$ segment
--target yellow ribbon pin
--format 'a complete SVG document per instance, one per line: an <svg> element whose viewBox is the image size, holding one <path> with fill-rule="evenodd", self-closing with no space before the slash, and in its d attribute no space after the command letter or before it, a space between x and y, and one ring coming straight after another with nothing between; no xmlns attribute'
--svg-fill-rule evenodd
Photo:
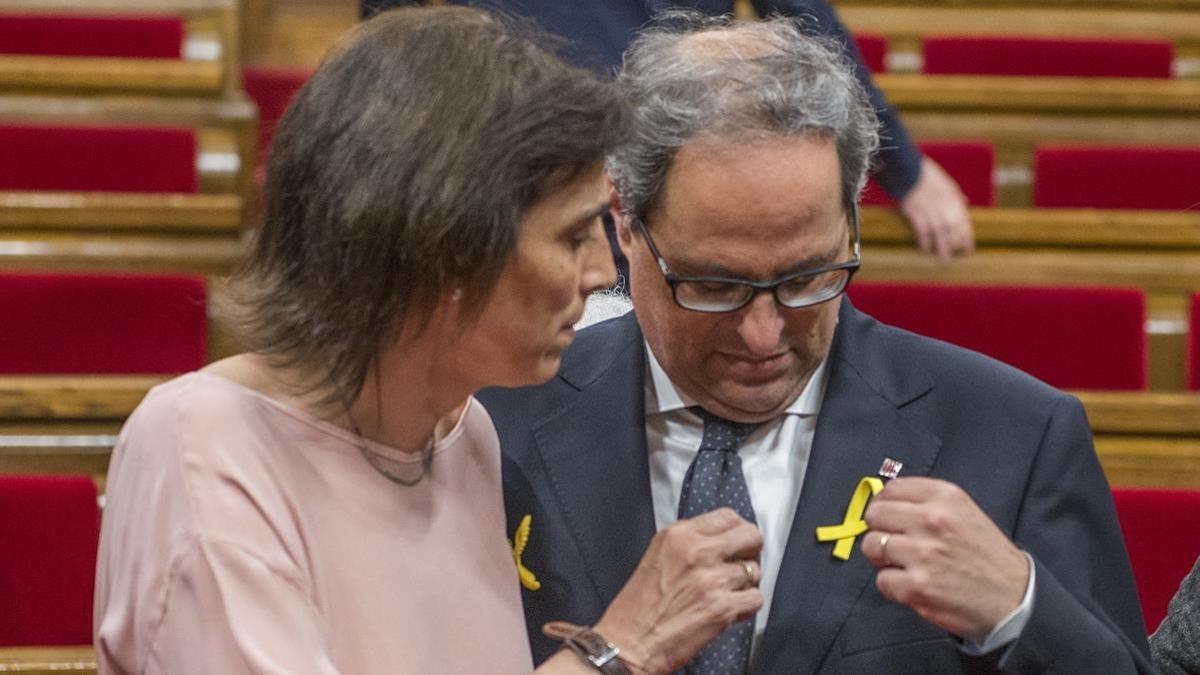
<svg viewBox="0 0 1200 675"><path fill-rule="evenodd" d="M521 585L532 592L540 589L541 585L532 571L523 565L521 558L529 540L531 528L531 515L527 514L521 520L511 542L513 550L513 556Z"/></svg>
<svg viewBox="0 0 1200 675"><path fill-rule="evenodd" d="M841 524L817 527L816 535L819 542L837 541L832 554L836 558L844 561L849 559L857 536L867 531L868 527L862 517L869 499L883 490L884 482L878 477L863 477L857 485L852 496Z"/></svg>

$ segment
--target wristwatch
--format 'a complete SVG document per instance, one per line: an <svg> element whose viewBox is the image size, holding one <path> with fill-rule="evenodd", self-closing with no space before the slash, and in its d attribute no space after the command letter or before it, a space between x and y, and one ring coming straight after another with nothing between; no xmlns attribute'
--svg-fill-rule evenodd
<svg viewBox="0 0 1200 675"><path fill-rule="evenodd" d="M549 637L559 639L581 659L606 675L633 675L631 670L620 657L620 649L591 628L563 622L551 622L543 625L543 633Z"/></svg>

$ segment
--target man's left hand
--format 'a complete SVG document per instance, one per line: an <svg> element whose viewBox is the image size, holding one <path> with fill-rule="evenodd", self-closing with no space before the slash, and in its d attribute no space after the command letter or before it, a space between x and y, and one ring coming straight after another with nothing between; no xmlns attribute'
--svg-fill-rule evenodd
<svg viewBox="0 0 1200 675"><path fill-rule="evenodd" d="M917 476L893 479L870 503L864 517L870 529L861 542L862 551L878 570L875 584L884 597L909 607L924 619L953 634L979 643L1022 602L1030 572L1028 559L967 494L958 485L942 480Z"/></svg>

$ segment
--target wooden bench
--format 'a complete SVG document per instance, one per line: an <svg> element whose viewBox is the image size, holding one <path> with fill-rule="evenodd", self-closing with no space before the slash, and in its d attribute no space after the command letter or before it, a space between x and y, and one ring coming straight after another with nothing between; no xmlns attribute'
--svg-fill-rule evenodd
<svg viewBox="0 0 1200 675"><path fill-rule="evenodd" d="M835 4L840 17L852 31L887 36L889 43L889 62L891 70L919 71L921 37L937 35L1020 35L1034 37L1085 37L1170 40L1176 48L1175 74L1179 77L1200 77L1200 4L1193 0L837 0Z"/></svg>
<svg viewBox="0 0 1200 675"><path fill-rule="evenodd" d="M0 95L0 124L149 125L190 127L197 129L199 194L149 194L61 192L0 192L0 269L117 269L137 271L223 273L229 271L244 251L246 232L253 217L255 187L253 171L257 150L257 112L248 100L159 99L142 97L115 97L68 98Z"/></svg>
<svg viewBox="0 0 1200 675"><path fill-rule="evenodd" d="M185 27L181 58L113 58L0 54L0 92L88 95L123 93L162 96L216 97L240 91L240 58L238 5L236 0L0 0L0 13L21 14L88 16L153 14L183 17Z"/></svg>
<svg viewBox="0 0 1200 675"><path fill-rule="evenodd" d="M1196 145L1200 136L1200 80L1144 80L1140 79L997 77L949 75L887 74L874 78L892 104L898 109L907 128L919 140L985 139L996 146L997 205L1004 206L1031 206L1032 153L1036 145L1052 143L1167 145Z"/></svg>
<svg viewBox="0 0 1200 675"><path fill-rule="evenodd" d="M117 432L149 388L165 380L152 377L24 377L0 376L0 473L85 473L102 479ZM1086 407L1096 441L1096 447L1111 484L1121 486L1179 487L1200 488L1200 394L1177 392L1076 392Z"/></svg>
<svg viewBox="0 0 1200 675"><path fill-rule="evenodd" d="M94 126L168 126L193 128L197 130L200 152L198 157L199 191L203 193L233 193L249 201L255 190L253 174L257 151L257 111L253 103L240 94L226 99L166 99L142 96L73 97L13 95L0 93L0 124L24 124Z"/></svg>
<svg viewBox="0 0 1200 675"><path fill-rule="evenodd" d="M1151 390L1183 390L1188 304L1191 293L1200 288L1200 212L1114 211L1062 209L980 208L970 210L976 232L977 252L947 266L915 250L911 231L896 211L879 207L862 208L864 260L857 277L864 280L967 284L1023 284L1128 286L1140 288L1147 294Z"/></svg>

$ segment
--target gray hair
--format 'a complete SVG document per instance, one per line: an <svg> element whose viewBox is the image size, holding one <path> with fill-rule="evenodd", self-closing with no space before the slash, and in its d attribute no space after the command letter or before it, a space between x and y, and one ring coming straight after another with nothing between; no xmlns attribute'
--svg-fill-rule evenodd
<svg viewBox="0 0 1200 675"><path fill-rule="evenodd" d="M693 12L670 12L663 23L641 33L629 47L619 79L633 108L631 138L608 155L607 168L622 199L623 212L641 217L655 206L676 151L693 140L737 141L763 137L821 135L835 140L841 171L842 198L847 208L852 207L865 183L871 157L879 147L878 122L864 90L837 42L805 34L795 21L781 17L753 23L734 22L730 17L709 17Z"/></svg>

